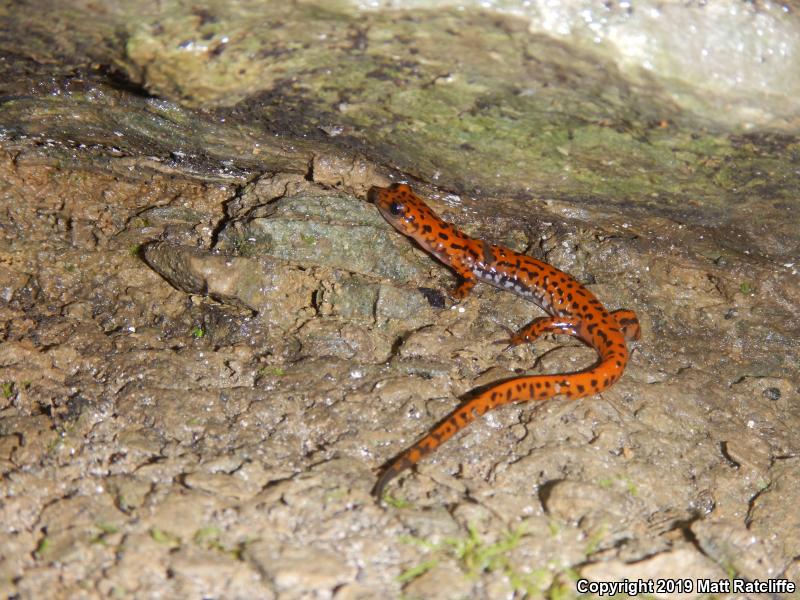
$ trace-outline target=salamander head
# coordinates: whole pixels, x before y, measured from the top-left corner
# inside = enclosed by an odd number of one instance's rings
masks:
[[[396,228],[407,235],[413,235],[415,223],[418,219],[414,210],[415,201],[419,201],[408,185],[395,183],[385,188],[374,186],[368,191],[368,200],[374,203],[386,220]]]
[[[385,219],[403,234],[417,238],[422,224],[441,221],[427,206],[422,199],[415,195],[408,185],[395,183],[385,188],[374,186],[368,191],[368,200],[375,204]]]

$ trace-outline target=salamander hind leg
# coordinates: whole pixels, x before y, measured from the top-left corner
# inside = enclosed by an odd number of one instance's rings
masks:
[[[622,309],[620,310],[612,311],[611,314],[615,319],[620,327],[627,341],[631,341],[640,339],[641,330],[639,322],[634,311]]]
[[[507,350],[525,343],[531,343],[545,333],[554,333],[568,335],[575,337],[580,337],[578,332],[579,326],[579,320],[574,318],[564,317],[542,317],[533,321],[512,335],[508,342]]]

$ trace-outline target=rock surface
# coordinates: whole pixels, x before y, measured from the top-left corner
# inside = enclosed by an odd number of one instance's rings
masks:
[[[639,80],[566,38],[555,41],[515,16],[469,10],[356,11],[351,4],[275,3],[142,4],[135,13],[123,3],[40,3],[35,13],[2,7],[0,133],[0,593],[12,598],[199,597],[240,598],[575,597],[577,578],[800,579],[796,499],[800,490],[800,354],[796,134],[717,127],[671,103],[672,89],[644,96]],[[387,506],[369,496],[378,469],[457,405],[464,393],[515,374],[578,370],[593,362],[591,350],[552,336],[506,353],[495,342],[542,313],[519,298],[482,285],[460,305],[447,297],[454,277],[388,226],[364,199],[368,187],[407,177],[443,216],[473,234],[547,260],[587,284],[608,307],[635,309],[644,329],[623,379],[597,398],[505,407],[488,414],[392,485]]]

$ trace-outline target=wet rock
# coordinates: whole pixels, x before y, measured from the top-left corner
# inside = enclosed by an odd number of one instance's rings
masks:
[[[366,321],[379,327],[388,325],[394,327],[400,325],[405,329],[423,326],[432,322],[435,314],[424,295],[419,290],[402,286],[397,281],[390,284],[378,283],[371,279],[363,276],[336,273],[334,282],[323,281],[320,292],[316,298],[320,315],[328,315]]]
[[[183,541],[192,540],[199,530],[211,522],[211,515],[221,506],[222,500],[202,491],[193,490],[178,490],[168,491],[160,497],[157,505],[149,516],[148,525],[155,540],[169,545],[178,546]]]
[[[435,314],[425,296],[417,289],[412,290],[394,285],[383,285],[379,287],[375,305],[375,314],[378,325],[384,324],[390,320],[401,321],[406,328],[419,327],[432,322]]]
[[[800,554],[800,516],[794,505],[786,502],[785,498],[798,497],[800,490],[800,473],[796,459],[786,459],[771,468],[769,485],[755,496],[751,502],[751,508],[748,518],[750,530],[753,534],[770,543],[776,553],[788,562]],[[779,530],[783,532],[778,541],[775,532]]]
[[[372,587],[355,582],[346,584],[340,587],[335,591],[334,598],[337,600],[370,600],[385,593],[385,589],[377,586]]]
[[[356,570],[348,565],[340,555],[323,549],[293,546],[274,547],[270,544],[256,542],[247,546],[245,556],[275,587],[277,591],[285,593],[290,592],[297,594],[331,594],[335,588],[353,581],[356,575]],[[308,568],[309,564],[313,564],[313,569]]]
[[[777,576],[784,569],[773,559],[772,553],[782,551],[773,546],[769,541],[752,533],[740,519],[700,520],[692,525],[691,530],[704,554],[719,565],[726,565],[745,577],[752,579]]]
[[[310,315],[311,296],[316,288],[316,281],[303,271],[273,262],[261,263],[252,259],[213,254],[194,248],[161,243],[146,245],[143,251],[147,262],[175,287],[188,293],[207,295],[220,301],[244,306],[268,315],[270,322],[285,325],[294,324],[306,311]]]
[[[148,222],[183,223],[196,225],[202,222],[206,219],[206,215],[195,209],[185,206],[176,206],[168,205],[150,208],[140,212],[137,216],[138,218]]]
[[[6,10],[0,88],[0,523],[0,593],[12,597],[294,597],[292,593],[344,598],[446,593],[492,597],[572,593],[571,569],[584,568],[600,577],[677,574],[691,560],[710,576],[797,576],[796,485],[798,371],[796,173],[797,138],[775,107],[795,94],[745,98],[645,85],[602,44],[536,32],[538,19],[465,9],[352,12],[346,5],[321,10],[307,3],[230,3],[207,6],[94,3],[90,20],[84,7],[46,1],[35,11]],[[493,342],[542,313],[519,298],[483,285],[458,305],[446,297],[454,276],[392,229],[363,198],[369,185],[411,180],[438,212],[470,233],[551,260],[589,285],[610,308],[631,307],[639,313],[645,332],[621,381],[594,398],[502,407],[486,415],[392,483],[393,503],[379,504],[368,494],[380,466],[453,410],[465,393],[510,375],[582,369],[596,356],[560,335],[503,354]],[[549,6],[590,37],[645,31],[668,48],[662,24],[737,24],[724,44],[747,40],[757,24],[778,45],[797,17],[783,6],[749,3],[734,16],[713,3],[675,4],[657,12]],[[410,571],[431,557],[427,546],[406,543],[463,544],[471,521],[478,521],[480,541],[466,548],[489,553],[509,569],[472,570],[451,552],[428,577]],[[698,115],[774,124],[786,132],[726,130],[675,106],[699,98]],[[731,60],[724,68],[786,77],[787,69],[743,44],[746,61]],[[141,245],[157,238],[156,253],[170,285],[141,260]],[[761,113],[714,113],[716,102],[743,107],[754,100]]]
[[[404,593],[410,597],[429,598],[433,600],[446,600],[457,597],[469,597],[473,589],[473,585],[462,571],[450,564],[439,564],[414,580],[403,588]]]
[[[0,563],[0,594],[14,595],[17,583],[24,578],[25,571],[30,569],[33,553],[36,549],[39,536],[38,532],[13,530],[7,533],[0,544],[0,552],[4,558]]]
[[[365,278],[355,275],[342,274],[336,277],[333,282],[323,282],[317,302],[318,302],[320,314],[337,316],[347,319],[354,319],[374,321],[375,317],[375,306],[380,293],[380,285]]]
[[[768,400],[775,402],[780,402],[787,399],[794,391],[792,381],[784,377],[750,377],[748,376],[735,383],[735,389],[744,388],[748,394],[760,394]]]
[[[626,508],[630,502],[625,496],[611,489],[582,482],[564,480],[542,486],[540,496],[545,510],[555,518],[565,522],[578,524],[592,536],[614,523],[615,529],[620,529],[630,511]]]
[[[4,424],[8,432],[18,437],[21,443],[15,448],[10,460],[16,466],[38,462],[58,448],[61,436],[55,429],[51,419],[45,415],[37,415],[22,419],[19,423],[15,423],[6,421]]]
[[[235,476],[222,473],[200,473],[192,473],[186,474],[183,478],[184,483],[189,489],[201,490],[213,495],[220,497],[229,497],[240,500],[248,498],[252,496],[259,491],[260,485],[248,485],[246,482]]]
[[[342,326],[341,322],[334,320],[327,321],[318,320],[309,323],[301,328],[298,337],[304,352],[319,356],[334,357],[342,359],[351,359],[363,352],[368,356],[373,356],[376,362],[381,362],[387,359],[391,354],[391,341],[378,332],[364,329],[353,329]]]
[[[456,537],[462,533],[458,524],[452,516],[442,506],[429,511],[418,511],[412,510],[399,513],[397,517],[403,524],[405,528],[418,538],[426,540],[433,544],[441,542],[445,537],[449,538]]]
[[[312,174],[314,182],[329,188],[344,189],[357,196],[364,196],[371,185],[386,185],[389,181],[382,177],[373,163],[360,157],[354,157],[337,154],[323,154],[314,156],[312,167]]]
[[[423,272],[417,261],[410,258],[409,246],[390,231],[376,209],[367,203],[343,196],[304,196],[280,198],[268,206],[268,216],[250,218],[242,222],[235,221],[226,226],[219,235],[221,247],[232,248],[245,256],[268,256],[302,264],[315,264],[354,273],[390,278],[399,281],[422,280]]]
[[[731,432],[720,444],[720,451],[730,462],[732,467],[743,470],[742,475],[758,477],[769,471],[771,460],[769,445],[763,440],[754,435],[735,434]]]
[[[20,291],[30,284],[31,280],[31,275],[27,273],[23,273],[0,267],[0,299],[7,303],[11,301]]]
[[[111,592],[134,595],[149,595],[158,590],[172,590],[172,585],[169,575],[169,556],[171,548],[165,537],[142,528],[137,528],[137,531],[127,535],[117,549],[118,554],[115,561],[109,566],[105,577],[98,588],[105,593]]]
[[[275,597],[270,585],[263,581],[259,572],[237,557],[238,549],[227,549],[215,538],[204,538],[201,536],[195,539],[196,545],[209,547],[184,547],[175,552],[170,560],[170,576],[175,579],[174,587],[176,595],[187,597],[208,597],[223,596],[230,598],[243,600],[255,594],[266,600]]]
[[[124,512],[128,513],[142,506],[153,489],[153,482],[146,478],[139,476],[120,475],[106,478],[106,486],[109,492],[114,498],[114,505]]]
[[[78,589],[75,580],[63,581],[63,570],[58,566],[47,566],[43,567],[35,567],[27,571],[25,575],[16,582],[15,586],[19,593],[28,597],[34,597],[46,595],[50,589],[51,590],[60,583],[66,594],[77,593]]]
[[[95,541],[108,538],[108,542],[114,544],[120,540],[113,538],[124,522],[124,515],[112,504],[110,496],[106,494],[98,494],[92,497],[80,496],[63,499],[49,506],[42,512],[40,525],[45,534],[39,542],[37,551],[43,560],[53,563],[67,563],[76,562],[83,563],[83,548]]]

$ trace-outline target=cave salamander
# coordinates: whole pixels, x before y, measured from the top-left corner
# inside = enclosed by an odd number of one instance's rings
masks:
[[[549,316],[536,319],[511,337],[510,346],[531,342],[544,333],[565,334],[579,339],[597,351],[599,358],[595,365],[582,371],[564,374],[522,376],[498,383],[463,403],[422,438],[391,461],[372,490],[379,499],[383,497],[386,484],[403,471],[413,466],[477,418],[499,406],[517,401],[545,400],[559,396],[574,399],[600,393],[616,382],[622,375],[630,356],[626,341],[639,339],[640,329],[636,314],[628,310],[608,311],[592,293],[571,276],[546,263],[510,249],[468,236],[440,218],[406,184],[394,184],[388,187],[371,187],[367,196],[391,225],[455,272],[460,280],[451,294],[458,300],[464,299],[479,280],[525,298],[542,308]]]

